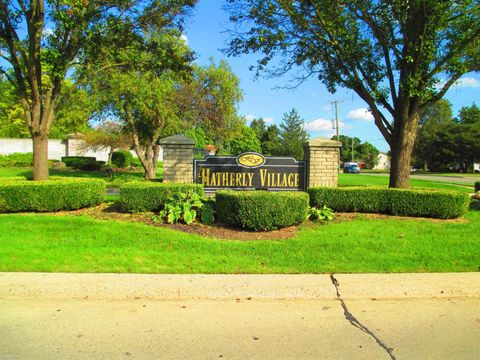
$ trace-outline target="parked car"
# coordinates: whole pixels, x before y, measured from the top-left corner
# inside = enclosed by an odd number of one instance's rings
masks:
[[[358,165],[358,163],[352,162],[346,162],[344,165],[343,172],[346,173],[359,174],[360,172],[360,168]]]

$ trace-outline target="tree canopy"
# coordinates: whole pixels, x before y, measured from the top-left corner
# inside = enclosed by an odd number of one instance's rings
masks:
[[[120,0],[79,0],[57,1],[32,0],[30,1],[0,1],[0,54],[6,65],[0,70],[14,86],[23,109],[27,127],[32,137],[34,146],[34,180],[48,179],[47,151],[47,142],[51,126],[54,120],[59,99],[67,73],[76,65],[82,65],[92,60],[87,60],[87,48],[93,44],[98,45],[97,51],[101,52],[102,36],[120,24],[129,24],[137,34],[145,29],[165,28],[175,26],[183,13],[194,4],[196,0],[160,0],[142,1]]]
[[[227,0],[232,20],[236,25],[229,43],[228,54],[235,55],[252,52],[264,53],[257,65],[257,72],[272,76],[280,76],[292,72],[298,82],[315,75],[332,93],[339,87],[352,89],[368,104],[378,128],[391,148],[392,164],[390,179],[390,187],[409,187],[410,162],[421,112],[430,105],[442,98],[450,87],[465,73],[480,70],[480,7],[475,0],[458,1],[412,0],[365,1],[309,0],[294,1],[274,0]]]
[[[469,172],[473,171],[473,164],[480,161],[480,113],[476,105],[461,108],[457,119],[452,118],[451,104],[443,99],[425,110],[422,116],[421,126],[415,147],[415,155],[416,165],[423,168],[426,171],[458,171]]]
[[[280,125],[281,151],[281,155],[293,157],[298,160],[302,160],[304,155],[303,148],[303,143],[307,141],[309,137],[304,128],[304,120],[301,118],[296,109],[292,109],[287,113],[285,113],[282,119],[282,123]]]

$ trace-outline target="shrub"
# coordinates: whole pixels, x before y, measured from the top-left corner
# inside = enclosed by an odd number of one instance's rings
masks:
[[[33,154],[31,153],[11,153],[13,154],[5,155],[0,155],[0,166],[3,167],[28,167],[33,166]]]
[[[462,216],[468,211],[469,199],[466,194],[445,191],[429,190],[410,190],[369,187],[341,187],[339,188],[311,188],[306,191],[310,194],[310,202],[311,206],[320,207],[325,205],[339,212],[357,212],[376,213],[406,216],[440,218],[456,218]]]
[[[203,196],[203,186],[196,184],[183,184],[167,183],[145,182],[133,182],[122,185],[120,189],[120,201],[127,210],[132,212],[151,211],[161,211],[170,198],[176,193],[192,191],[196,192],[198,195]]]
[[[270,230],[297,224],[303,222],[308,217],[309,203],[309,199],[308,194],[301,192],[278,192],[256,191],[217,191],[216,196],[216,211],[219,221],[231,226],[255,230]]]
[[[478,181],[474,183],[474,187],[475,191],[476,192],[480,191],[480,181]]]
[[[96,161],[95,157],[70,156],[69,156],[65,157],[62,157],[62,161],[69,167],[85,171],[93,171],[100,170],[105,163],[106,162],[100,161]]]
[[[73,163],[74,164],[79,160],[89,160],[96,161],[96,158],[94,157],[75,156],[74,156],[65,156],[61,158],[61,161],[65,163],[67,167],[73,167]]]
[[[0,182],[0,212],[9,212],[32,211],[43,212],[65,210],[71,210],[96,205],[104,201],[105,197],[105,184],[102,180],[82,179],[53,179],[46,181],[10,181]]]
[[[130,151],[124,150],[119,150],[121,151],[117,151],[113,152],[111,161],[114,166],[120,168],[125,168],[129,166],[134,162],[134,158]]]

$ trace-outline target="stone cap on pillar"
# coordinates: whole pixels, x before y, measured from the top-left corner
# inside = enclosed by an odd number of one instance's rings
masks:
[[[182,135],[173,135],[175,136],[170,136],[159,140],[159,145],[179,145],[194,146],[196,142],[192,139],[186,136]]]
[[[310,139],[310,140],[303,143],[303,147],[305,148],[310,147],[331,147],[340,148],[343,144],[339,141],[331,140],[327,138],[319,137],[320,138]]]

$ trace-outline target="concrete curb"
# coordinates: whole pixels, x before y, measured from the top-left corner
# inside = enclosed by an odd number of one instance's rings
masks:
[[[329,275],[209,275],[201,274],[187,275],[153,274],[87,274],[65,273],[0,273],[0,299],[109,299],[113,300],[136,299],[178,300],[191,299],[305,299],[336,299],[336,290]],[[480,297],[480,273],[428,273],[423,274],[334,274],[335,279],[339,282],[339,291],[343,299],[384,299],[431,298]]]

